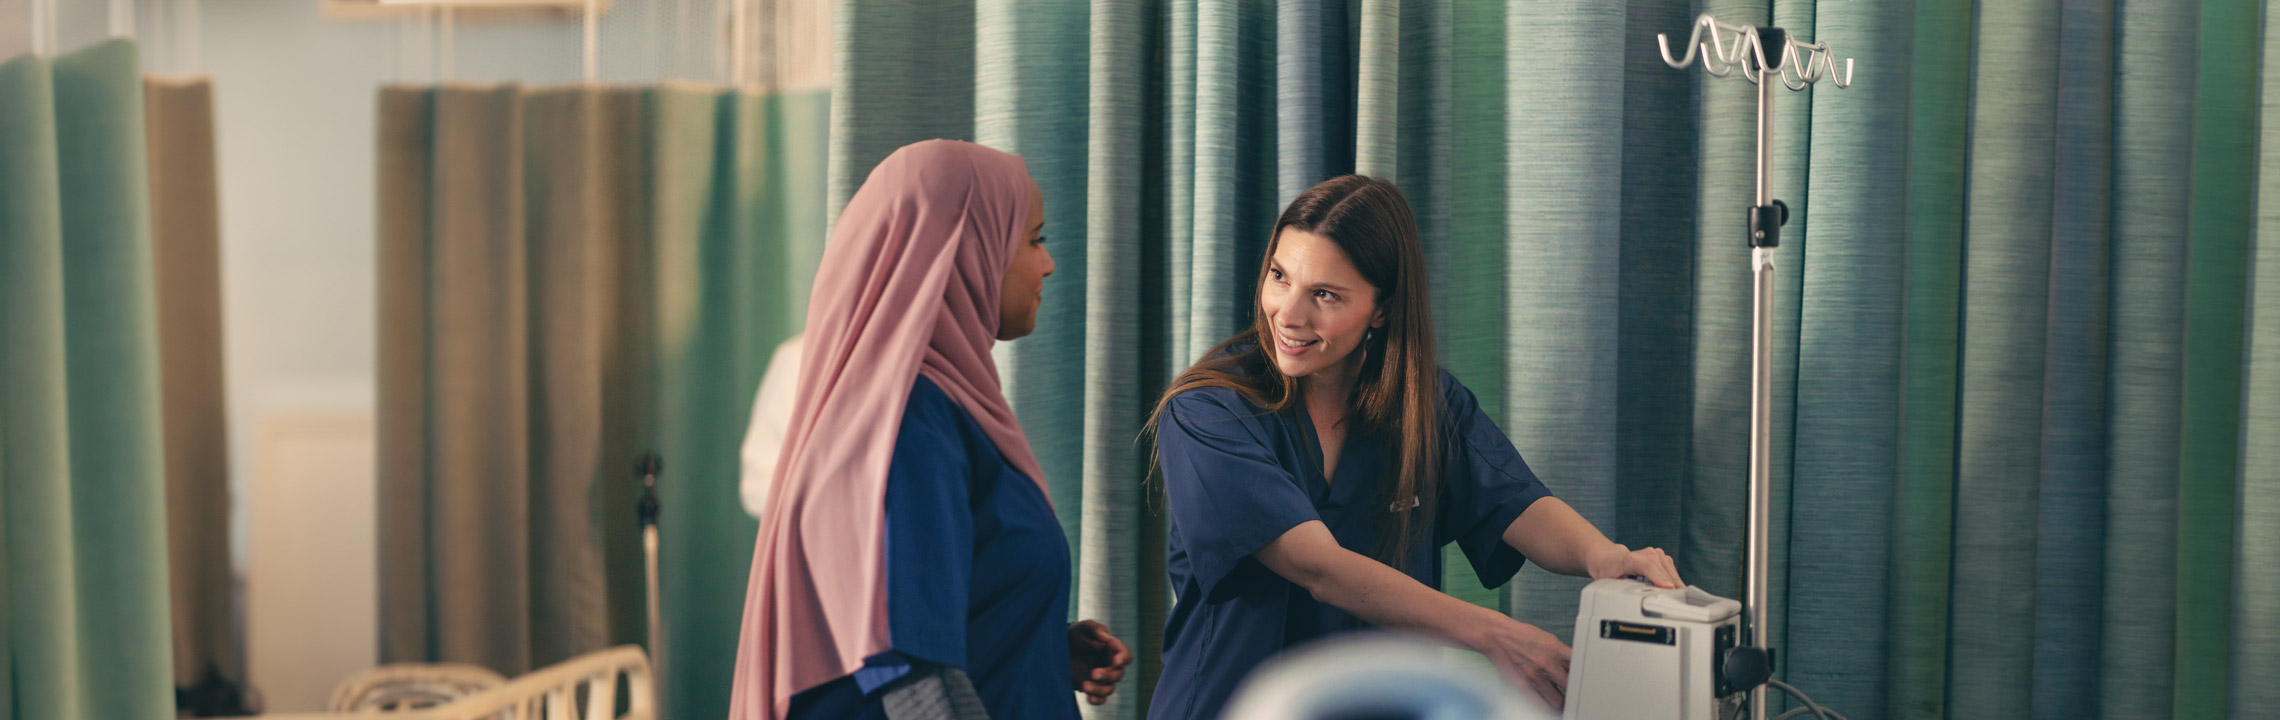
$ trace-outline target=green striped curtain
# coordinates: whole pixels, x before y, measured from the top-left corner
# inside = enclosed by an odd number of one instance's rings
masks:
[[[22,57],[0,64],[0,513],[0,585],[1,709],[16,718],[172,718],[172,662],[156,321],[142,83],[133,43],[111,41],[56,58]]]
[[[654,451],[665,459],[660,488],[663,701],[676,718],[724,715],[756,524],[736,503],[739,452],[753,395],[772,349],[800,325],[823,235],[824,144],[830,104],[825,92],[754,94],[697,87],[528,89],[512,86],[383,89],[379,97],[380,171],[382,646],[385,661],[470,661],[512,674],[646,635],[636,457]]]
[[[1077,558],[1075,615],[1101,619],[1141,645],[1143,672],[1098,718],[1144,713],[1164,604],[1160,499],[1148,496],[1134,431],[1166,377],[1245,323],[1260,246],[1281,203],[1323,178],[1354,171],[1391,177],[1406,190],[1425,233],[1445,364],[1474,391],[1549,486],[1622,543],[1670,548],[1688,580],[1722,595],[1740,595],[1748,471],[1750,256],[1741,232],[1755,177],[1755,86],[1666,67],[1655,54],[1655,33],[1685,34],[1698,11],[1737,23],[1774,23],[1856,60],[1854,86],[1779,93],[1772,158],[1775,194],[1792,209],[1775,269],[1770,631],[1786,678],[1850,717],[2254,717],[2280,695],[2280,603],[2273,602],[2280,415],[2273,253],[2258,233],[2275,227],[2261,168],[2274,166],[2259,49],[2278,41],[2259,2],[1662,0],[1569,4],[1396,0],[1094,0],[1090,2],[852,0],[841,10],[829,178],[834,205],[893,147],[932,136],[972,139],[1024,155],[1044,190],[1057,260],[1038,334],[1000,349],[1016,409],[1041,454]],[[1446,590],[1567,636],[1578,581],[1529,569],[1498,593],[1451,561]]]

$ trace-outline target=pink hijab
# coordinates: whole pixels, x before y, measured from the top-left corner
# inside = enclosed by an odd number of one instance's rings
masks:
[[[730,716],[734,720],[783,718],[794,694],[855,672],[867,658],[890,649],[883,535],[885,482],[900,420],[915,377],[925,375],[976,419],[1009,463],[1045,487],[1037,461],[1001,390],[990,350],[999,329],[1002,278],[1028,228],[1030,182],[1021,158],[971,143],[931,140],[902,147],[879,164],[845,207],[822,258],[806,323],[806,349],[792,421],[759,533],[742,624]]]

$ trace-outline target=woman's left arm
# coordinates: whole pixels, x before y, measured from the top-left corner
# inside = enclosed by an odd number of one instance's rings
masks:
[[[1637,575],[1658,586],[1669,588],[1684,587],[1672,559],[1660,549],[1651,547],[1633,550],[1611,541],[1569,505],[1555,497],[1544,497],[1534,502],[1503,531],[1503,541],[1546,570],[1566,575],[1596,578],[1615,578]]]

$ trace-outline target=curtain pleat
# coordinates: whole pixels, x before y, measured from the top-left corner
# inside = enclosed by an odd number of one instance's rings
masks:
[[[1791,92],[1783,88],[1775,101],[1776,127],[1773,152],[1773,197],[1788,205],[1789,219],[1782,229],[1782,244],[1775,252],[1775,279],[1771,347],[1773,381],[1770,444],[1768,539],[1768,594],[1777,603],[1766,615],[1769,642],[1776,647],[1789,647],[1787,641],[1792,542],[1792,497],[1794,493],[1799,404],[1798,385],[1806,277],[1810,245],[1807,231],[1815,198],[1811,190],[1812,163],[1808,152],[1812,139],[1813,94]],[[1817,11],[1816,0],[1778,0],[1771,3],[1771,22],[1801,40],[1814,40]],[[1771,710],[1787,710],[1788,697],[1768,694]],[[1719,252],[1750,256],[1745,242],[1720,248]],[[1705,306],[1705,312],[1747,312],[1745,306],[1729,310]],[[1722,207],[1730,219],[1740,210]]]
[[[1903,307],[1894,301],[1905,290],[1905,206],[1892,200],[1905,194],[1908,159],[1904,146],[1880,140],[1905,133],[1910,87],[1903,83],[1862,83],[1840,92],[1825,84],[1812,90],[1811,165],[1807,196],[1814,211],[1811,238],[1783,233],[1783,246],[1802,245],[1803,278],[1799,284],[1799,342],[1795,367],[1794,473],[1791,511],[1789,548],[1772,566],[1788,568],[1785,612],[1782,672],[1821,702],[1873,718],[1885,703],[1887,638],[1860,629],[1886,626],[1891,489],[1899,459]],[[1817,6],[1814,41],[1829,43],[1867,67],[1900,67],[1913,50],[1909,32],[1914,10],[1908,3],[1842,4]],[[1802,219],[1793,207],[1792,226]]]
[[[1972,5],[1966,0],[1919,0],[1914,19],[1918,31],[1908,62],[1910,76],[1909,169],[1907,192],[1906,287],[1903,295],[1905,330],[1900,477],[1894,492],[1891,607],[1893,625],[1887,708],[1890,718],[1944,718],[1949,611],[1959,347],[1965,145],[1972,39]]]
[[[1692,21],[1691,3],[1681,0],[1631,0],[1626,33],[1620,293],[1621,319],[1618,331],[1617,526],[1607,529],[1615,541],[1634,547],[1651,546],[1675,551],[1682,541],[1683,493],[1692,396],[1693,269],[1698,218],[1696,203],[1698,135],[1694,78],[1666,67],[1655,48],[1653,36],[1685,27]]]
[[[2040,461],[2053,199],[2050,183],[2018,182],[2013,178],[2048,176],[2053,167],[2058,55],[2049,51],[2059,37],[2059,5],[2055,2],[2025,2],[1980,7],[1978,31],[2004,41],[1981,43],[1975,48],[1966,185],[1965,248],[1956,481],[1949,707],[2018,718],[2031,714],[2032,684],[2016,682],[2009,669],[2032,666],[2034,636],[2014,629],[2034,627],[2036,547]]]
[[[511,676],[535,668],[531,632],[531,491],[528,269],[525,258],[521,89],[515,87],[446,86],[436,93],[431,213],[427,275],[428,411],[425,434],[427,474],[403,479],[427,483],[428,575],[439,588],[486,588],[482,593],[452,593],[448,602],[434,602],[429,652],[445,660],[479,663]]]
[[[2114,3],[2110,0],[2062,0],[2054,166],[2049,315],[2037,539],[2033,717],[2051,720],[2092,716],[2098,704],[2100,624],[2086,621],[2099,615],[2104,563],[2106,450],[2105,433],[2107,335],[2108,247],[2111,230]]]
[[[767,354],[786,334],[783,326],[753,306],[761,285],[780,281],[755,272],[763,263],[752,254],[769,250],[767,239],[751,237],[748,213],[757,209],[755,181],[760,151],[745,117],[756,108],[750,98],[699,87],[667,86],[649,92],[649,238],[656,307],[658,447],[667,463],[659,488],[661,601],[665,603],[665,692],[670,712],[693,717],[719,717],[726,713],[736,639],[721,628],[738,627],[758,524],[727,498],[737,498],[739,449]]]
[[[1623,111],[1623,64],[1613,62],[1584,64],[1572,72],[1542,73],[1530,68],[1544,53],[1578,55],[1624,43],[1625,7],[1619,3],[1572,8],[1514,7],[1507,10],[1507,181],[1505,245],[1509,267],[1526,270],[1507,275],[1505,315],[1510,326],[1503,355],[1506,363],[1505,430],[1533,470],[1595,526],[1614,527],[1616,506],[1616,356],[1619,315],[1622,125],[1604,121]],[[1567,640],[1573,631],[1574,599],[1587,579],[1553,575],[1531,564],[1510,584],[1507,596],[1511,614]],[[1562,27],[1559,33],[1534,32],[1539,27]]]
[[[1168,52],[1165,60],[1168,114],[1166,136],[1167,227],[1165,231],[1167,287],[1163,295],[1164,311],[1170,321],[1170,359],[1160,377],[1165,381],[1185,366],[1180,359],[1194,357],[1189,300],[1193,295],[1195,221],[1196,207],[1195,189],[1198,59],[1195,52],[1198,40],[1199,7],[1193,2],[1168,1],[1166,29]]]
[[[1353,116],[1356,120],[1354,173],[1390,178],[1396,174],[1400,152],[1399,138],[1403,136],[1400,111],[1403,3],[1399,0],[1358,0],[1358,57]],[[1318,71],[1324,74],[1344,75],[1342,65],[1325,63]],[[1278,63],[1287,61],[1278,51]],[[1284,204],[1289,198],[1277,197]]]
[[[71,443],[66,352],[65,258],[58,157],[55,73],[45,57],[21,57],[0,65],[0,135],[9,141],[0,147],[0,363],[0,393],[0,481],[4,481],[6,598],[4,629],[8,673],[0,678],[15,718],[86,718],[86,701],[78,626],[82,610],[76,585]]]
[[[170,621],[157,341],[142,86],[136,47],[131,41],[111,40],[55,59],[54,109],[64,245],[63,292],[71,464],[72,535],[78,588],[82,672],[93,685],[86,688],[88,716],[104,718],[163,718],[172,715],[171,677]]]
[[[2260,87],[2256,132],[2257,166],[2246,329],[2248,337],[2244,358],[2236,545],[2230,551],[2233,568],[2230,622],[2233,629],[2227,672],[2227,717],[2236,720],[2251,719],[2280,704],[2280,684],[2269,681],[2280,676],[2280,594],[2272,591],[2280,586],[2280,120],[2280,28],[2268,20],[2263,29]]]
[[[1453,148],[1458,119],[1455,114],[1454,43],[1454,9],[1435,2],[1407,2],[1400,6],[1399,52],[1390,56],[1372,56],[1376,63],[1394,62],[1402,91],[1389,103],[1398,105],[1398,155],[1387,175],[1408,197],[1425,243],[1426,266],[1440,278],[1452,254],[1451,228],[1454,213]],[[1435,282],[1429,291],[1437,327],[1446,321],[1448,284]],[[1445,331],[1435,341],[1445,341]]]
[[[1128,688],[1092,717],[1142,718],[1161,666],[1146,660],[1160,654],[1162,625],[1168,610],[1161,581],[1164,546],[1145,529],[1158,523],[1143,491],[1145,452],[1138,443],[1140,420],[1154,396],[1147,369],[1164,364],[1162,353],[1134,352],[1132,348],[1163,348],[1162,318],[1144,301],[1147,272],[1092,273],[1083,279],[1082,366],[1082,495],[1056,503],[1081,503],[1080,531],[1072,534],[1072,547],[1089,548],[1077,558],[1076,617],[1097,619],[1120,632],[1142,659],[1137,676],[1127,675]],[[1077,171],[1084,173],[1083,239],[1085,261],[1109,268],[1142,268],[1144,237],[1155,237],[1143,218],[1152,214],[1146,188],[1162,177],[1148,157],[1161,149],[1148,142],[1146,115],[1111,111],[1117,108],[1150,108],[1151,4],[1142,0],[1094,0],[1090,7],[1085,161]]]
[[[1345,39],[1345,2],[1283,0],[1276,2],[1275,92],[1276,202],[1285,204],[1309,187],[1332,175],[1331,167],[1351,167],[1350,148],[1343,164],[1333,160],[1335,139],[1347,137],[1326,123],[1350,117],[1355,88],[1344,70],[1347,51]],[[1379,66],[1394,64],[1384,58],[1373,58]]]
[[[1464,381],[1481,401],[1481,409],[1500,424],[1504,421],[1505,271],[1505,199],[1506,25],[1502,9],[1490,3],[1454,3],[1450,5],[1450,140],[1447,236],[1425,238],[1429,260],[1439,260],[1434,273],[1447,281],[1436,284],[1434,320],[1440,337],[1442,366]],[[1444,591],[1478,605],[1501,608],[1503,592],[1484,589],[1460,550],[1444,548]]]
[[[23,57],[0,64],[0,509],[6,525],[0,529],[0,644],[8,658],[0,685],[1,712],[19,718],[113,718],[155,720],[172,715],[174,674],[159,343],[144,92],[134,43],[117,39],[54,58]]]
[[[420,441],[428,414],[425,361],[428,352],[426,270],[430,256],[427,239],[430,212],[426,187],[432,174],[434,91],[423,88],[382,88],[377,101],[376,246],[376,412],[377,522],[379,529],[380,650],[382,658],[425,658],[431,636],[427,597],[430,590],[424,541],[415,534],[390,530],[424,525],[427,500],[425,443]]]
[[[643,534],[632,511],[641,495],[634,478],[639,456],[657,449],[658,399],[656,395],[656,293],[648,185],[643,172],[650,158],[644,139],[651,130],[648,88],[622,87],[593,91],[592,148],[585,166],[592,175],[586,196],[600,198],[597,214],[587,219],[600,235],[591,239],[593,268],[585,276],[596,279],[591,300],[598,332],[601,434],[590,515],[602,543],[603,574],[609,591],[606,606],[611,644],[647,640],[646,584],[634,580],[644,572]],[[812,215],[822,214],[821,172],[817,173]]]
[[[862,93],[832,92],[826,225],[835,223],[840,211],[874,166],[910,138],[972,139],[976,97],[975,0],[848,0],[834,6],[834,82],[837,87],[866,88]]]
[[[2221,717],[2225,711],[2225,680],[2231,629],[2202,619],[2229,616],[2239,442],[2247,248],[2256,162],[2248,151],[2254,140],[2258,38],[2262,2],[2255,0],[2210,0],[2201,4],[2192,153],[2191,200],[2179,455],[2178,601],[2174,717]]]
[[[534,555],[530,571],[534,590],[531,608],[533,654],[541,658],[563,658],[610,643],[604,539],[595,524],[606,522],[591,499],[601,481],[624,478],[623,469],[604,466],[602,357],[605,284],[600,258],[609,250],[603,226],[609,175],[593,171],[603,161],[599,130],[599,98],[590,90],[575,88],[531,92],[524,100],[521,156],[528,200],[524,209],[529,240],[525,259],[529,304],[536,311],[529,321],[531,532],[533,545],[547,550]]]
[[[1173,301],[1189,307],[1186,346],[1173,354],[1178,368],[1199,359],[1211,346],[1233,335],[1252,305],[1247,298],[1267,228],[1246,221],[1263,214],[1257,203],[1245,201],[1256,189],[1262,168],[1249,160],[1267,153],[1255,145],[1265,140],[1256,130],[1263,112],[1244,113],[1246,98],[1272,98],[1265,90],[1272,78],[1264,64],[1273,48],[1272,36],[1264,32],[1271,20],[1259,4],[1227,0],[1197,0],[1196,45],[1211,52],[1196,52],[1195,69],[1193,217],[1188,294]]]
[[[696,86],[668,86],[646,90],[645,188],[644,247],[627,254],[620,280],[652,302],[635,341],[653,343],[655,423],[649,430],[667,463],[660,481],[662,607],[666,637],[662,660],[668,713],[677,717],[717,717],[726,713],[737,638],[719,629],[740,623],[758,523],[727,498],[737,498],[739,452],[762,371],[773,350],[802,325],[802,304],[787,300],[789,289],[807,287],[822,246],[824,167],[812,147],[827,98],[817,94],[759,95]],[[630,506],[612,510],[630,519]]]
[[[2133,68],[2193,67],[2197,60],[2197,2],[2134,2],[2117,6],[2116,55],[2128,64],[2117,69],[2114,98],[2114,184],[2109,391],[2107,521],[2100,715],[2111,720],[2169,717],[2172,712],[2177,611],[2181,382],[2193,124],[2192,116],[2178,109],[2193,105],[2193,85],[2176,77],[2129,71]]]
[[[2280,684],[2270,680],[2280,676],[2280,594],[2272,591],[2280,586],[2280,69],[2280,23],[2264,25],[2257,125],[2254,238],[2250,252],[2246,328],[2248,337],[2244,360],[2236,544],[2230,551],[2233,572],[2230,624],[2233,629],[2227,672],[2227,717],[2236,720],[2254,718],[2280,704]]]
[[[243,653],[236,639],[229,545],[229,494],[223,354],[221,267],[212,83],[203,78],[144,80],[156,304],[159,342],[174,652],[173,682],[177,687],[196,684],[212,673],[228,682],[244,682]]]

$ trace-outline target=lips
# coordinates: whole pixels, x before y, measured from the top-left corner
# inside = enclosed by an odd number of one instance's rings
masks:
[[[1321,342],[1321,338],[1300,342],[1278,334],[1276,336],[1278,351],[1284,354],[1291,355],[1301,354]]]

